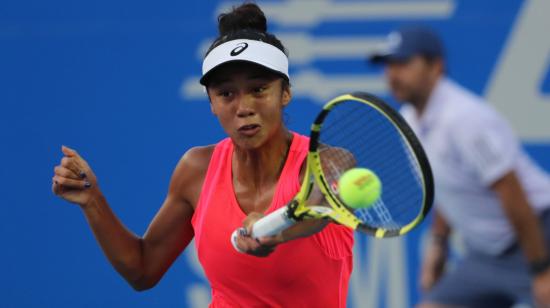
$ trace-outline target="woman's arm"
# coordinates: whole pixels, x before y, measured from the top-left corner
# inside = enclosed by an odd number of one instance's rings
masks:
[[[137,290],[144,290],[152,287],[156,284],[193,237],[193,231],[190,220],[193,214],[193,196],[202,184],[203,172],[204,168],[201,163],[201,149],[193,149],[184,155],[173,173],[168,194],[161,208],[151,223],[143,237],[139,237],[126,228],[113,212],[97,185],[97,179],[88,164],[73,150],[63,147],[64,156],[60,165],[55,168],[55,174],[52,189],[55,194],[67,200],[80,206],[97,240],[105,254],[115,269]]]

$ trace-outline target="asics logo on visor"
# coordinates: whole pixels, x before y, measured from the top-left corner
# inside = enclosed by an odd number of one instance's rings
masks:
[[[241,42],[243,43],[239,43],[230,53],[231,56],[236,56],[238,55],[248,48],[248,44],[245,42]]]

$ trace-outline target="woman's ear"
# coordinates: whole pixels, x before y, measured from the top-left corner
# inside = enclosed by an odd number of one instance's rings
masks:
[[[217,114],[215,110],[214,106],[210,100],[210,107],[212,114],[215,114],[213,115],[217,116]]]
[[[292,93],[290,87],[291,86],[286,86],[283,88],[282,99],[282,103],[283,107],[286,107],[290,102],[292,97]]]
[[[216,111],[209,94],[208,88],[207,87],[206,92],[209,100],[211,112],[216,116],[217,116],[217,115]]]

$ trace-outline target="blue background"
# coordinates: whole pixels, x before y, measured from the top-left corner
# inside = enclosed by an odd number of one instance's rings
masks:
[[[187,99],[181,95],[180,87],[186,78],[199,75],[201,63],[197,57],[197,49],[203,39],[216,36],[215,13],[218,3],[213,1],[69,1],[25,1],[5,0],[0,3],[0,232],[3,242],[0,249],[0,307],[166,307],[190,305],[186,290],[195,283],[204,284],[203,278],[192,267],[187,254],[179,258],[156,288],[142,293],[135,292],[113,270],[96,243],[78,207],[64,202],[51,194],[50,185],[54,167],[61,158],[61,144],[76,148],[88,161],[99,178],[102,189],[119,218],[136,234],[142,234],[164,199],[170,175],[180,156],[191,146],[215,143],[225,135],[212,115],[206,99]],[[449,72],[453,78],[478,94],[482,94],[522,2],[518,1],[456,1],[457,9],[450,19],[426,21],[441,33],[449,51]],[[309,30],[311,35],[384,35],[404,21],[380,20],[381,21],[324,22]],[[365,65],[364,59],[321,60],[306,65],[327,73],[379,74],[381,69]],[[313,99],[298,96],[287,110],[289,127],[305,134],[319,103]],[[407,237],[409,297],[412,304],[418,299],[415,285],[418,262],[418,241],[422,229]],[[550,169],[550,143],[527,144],[528,150],[546,169]],[[550,90],[549,73],[539,88],[547,94]],[[273,30],[293,31],[275,24]],[[292,72],[303,69],[299,64]]]

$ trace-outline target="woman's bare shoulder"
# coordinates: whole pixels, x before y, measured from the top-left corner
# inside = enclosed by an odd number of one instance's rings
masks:
[[[210,162],[215,146],[216,145],[208,145],[204,146],[198,146],[190,148],[182,157],[180,161],[187,165],[188,167],[193,168],[198,170],[202,170],[206,171]]]
[[[206,146],[199,146],[189,149],[181,158],[173,173],[170,188],[172,194],[179,195],[185,199],[195,208],[201,190],[215,146],[216,145],[208,145]]]

